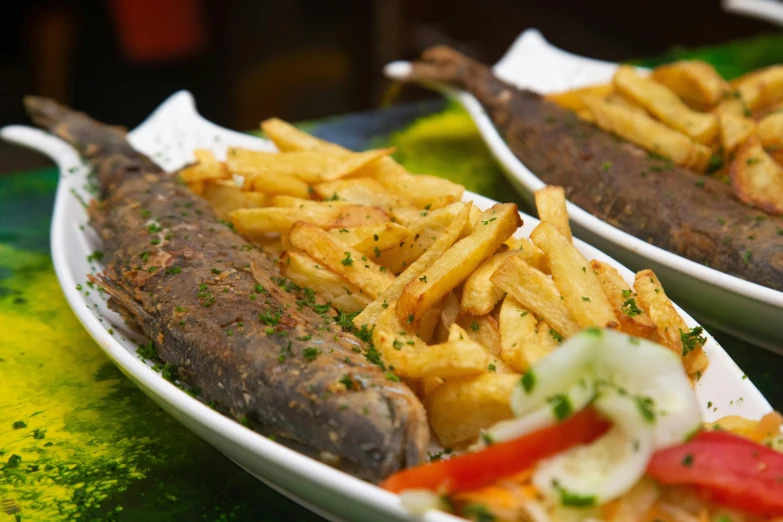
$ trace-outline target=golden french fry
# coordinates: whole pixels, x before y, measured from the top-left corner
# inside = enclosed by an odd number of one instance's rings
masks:
[[[354,324],[358,326],[373,324],[382,310],[388,308],[390,304],[397,301],[408,284],[416,278],[456,242],[467,223],[470,213],[471,203],[462,204],[462,210],[451,222],[425,254],[420,257],[401,274],[393,282],[378,298],[365,308],[365,310],[354,319]]]
[[[203,191],[203,196],[210,204],[217,217],[221,219],[227,219],[230,212],[237,209],[244,208],[258,208],[266,206],[271,199],[268,195],[261,193],[255,193],[242,191],[232,180],[219,180],[217,181],[204,184]]]
[[[748,109],[752,111],[771,104],[783,99],[783,65],[777,65],[754,71],[734,80],[731,83],[736,90]]]
[[[306,151],[314,151],[325,152],[338,158],[346,156],[351,152],[338,145],[317,138],[303,131],[284,121],[277,118],[272,118],[266,120],[261,123],[261,128],[266,135],[276,146],[281,152]]]
[[[571,242],[572,237],[566,205],[566,200],[563,187],[557,186],[547,186],[535,192],[534,196],[537,211],[541,220],[549,222],[557,228],[559,232]]]
[[[440,323],[438,326],[438,337],[440,340],[444,340],[448,338],[448,333],[449,329],[456,321],[460,312],[460,299],[454,291],[452,291],[443,299],[440,315]]]
[[[387,366],[393,366],[395,374],[402,377],[411,378],[437,377],[448,378],[479,374],[486,371],[490,358],[481,346],[467,338],[428,346],[414,334],[408,332],[396,316],[392,305],[379,314],[373,333],[373,343],[381,353]]]
[[[301,287],[311,289],[319,296],[338,310],[348,312],[355,312],[363,309],[372,301],[369,297],[361,292],[359,288],[321,265],[310,257],[306,255],[286,250],[281,252],[278,265],[282,274]]]
[[[618,91],[640,105],[647,111],[672,128],[702,143],[709,143],[716,135],[719,129],[717,117],[712,114],[693,111],[682,102],[677,95],[662,84],[638,74],[632,66],[619,66],[612,82]]]
[[[197,163],[184,168],[180,171],[179,175],[181,180],[187,183],[192,183],[213,180],[228,179],[232,178],[230,174],[223,163],[218,162],[210,151],[206,149],[197,149],[192,152],[196,158]]]
[[[724,113],[719,115],[720,127],[720,141],[725,153],[727,157],[756,131],[756,123],[751,119],[729,113]]]
[[[412,236],[409,240],[401,241],[395,246],[383,252],[378,260],[379,264],[385,266],[395,274],[399,274],[414,262],[432,246],[442,232],[463,209],[464,203],[458,202],[441,209],[430,211],[415,211],[419,219],[411,221],[409,219],[405,225],[409,230]],[[462,231],[462,237],[470,227],[468,223]],[[398,209],[392,212],[395,217],[399,215]],[[471,214],[475,207],[471,206]]]
[[[614,267],[596,260],[590,260],[590,268],[598,277],[605,295],[610,303],[620,323],[620,330],[630,335],[649,339],[656,331],[656,327],[649,315],[637,306],[636,296],[620,274]]]
[[[605,98],[607,103],[618,105],[635,112],[646,115],[647,111],[642,107],[630,99],[619,92],[615,91]],[[592,117],[592,113],[589,112],[589,108],[584,110],[591,115],[589,116]]]
[[[701,327],[690,329],[679,315],[671,302],[666,295],[660,282],[652,270],[647,269],[637,273],[635,277],[634,288],[638,296],[639,305],[650,317],[656,326],[657,341],[683,357],[685,369],[689,375],[697,375],[707,367],[708,363],[702,347],[707,338],[701,335]]]
[[[614,105],[596,97],[585,96],[585,102],[595,117],[597,126],[604,130],[615,134],[644,148],[649,151],[671,159],[674,163],[703,172],[709,163],[712,153],[710,148],[695,142],[686,135],[670,128],[648,116],[643,115],[618,105]]]
[[[765,415],[760,420],[753,420],[734,415],[725,416],[711,423],[705,423],[705,429],[718,429],[745,437],[759,443],[762,443],[771,438],[780,436],[781,425],[783,425],[783,416],[775,410]]]
[[[524,259],[523,252],[518,250],[510,250],[492,256],[481,263],[464,282],[461,302],[461,311],[464,315],[479,316],[489,314],[498,302],[503,298],[505,291],[496,286],[490,279],[499,266],[509,257],[516,256]]]
[[[370,177],[375,179],[389,192],[419,208],[441,208],[461,200],[465,187],[442,178],[424,175],[412,175],[391,158],[386,156],[370,163],[352,174],[358,177]],[[351,152],[335,144],[329,143],[309,135],[280,120],[273,119],[262,122],[262,129],[281,151],[308,150],[324,151],[341,158]]]
[[[461,316],[456,323],[462,330],[466,331],[470,338],[484,347],[488,354],[494,357],[499,357],[501,349],[500,335],[498,321],[493,317],[489,315],[479,316],[480,317],[466,316]]]
[[[497,422],[513,416],[509,402],[509,398],[513,390],[519,383],[519,376],[515,374],[486,373],[480,376],[448,380],[433,391],[429,400],[428,416],[432,427],[438,439],[443,446],[450,447],[463,443],[474,441],[482,430]]]
[[[338,201],[319,201],[306,199],[285,195],[272,195],[268,206],[275,207],[292,208],[315,207],[338,207],[357,206],[348,202]]]
[[[752,204],[773,215],[783,215],[783,167],[777,163],[763,148],[757,137],[751,137],[738,151],[730,173],[733,189],[736,196],[745,203]]]
[[[413,237],[411,231],[404,227],[395,223],[388,222],[349,228],[332,229],[328,232],[334,239],[353,248],[369,257],[376,262],[383,265],[379,259],[384,251],[395,247],[401,243],[412,241]]]
[[[547,337],[538,337],[538,325],[548,328],[543,321],[539,323],[532,312],[525,308],[511,296],[507,296],[501,305],[499,319],[499,327],[501,343],[501,358],[516,372],[523,373],[529,369],[534,363],[549,354],[557,346],[554,339],[547,330]]]
[[[549,264],[545,254],[526,237],[522,238],[511,237],[504,243],[512,250],[518,250],[522,252],[521,258],[531,266],[548,275],[550,274]]]
[[[783,147],[783,108],[771,113],[760,120],[758,124],[758,133],[761,143],[764,148],[779,148]]]
[[[292,152],[264,152],[234,147],[230,147],[227,152],[226,166],[230,172],[249,177],[259,174],[278,175],[295,178],[305,183],[311,184],[323,181],[326,173],[335,168],[341,163],[340,159],[326,153],[311,150]]]
[[[491,278],[492,282],[504,290],[525,308],[530,310],[543,319],[556,331],[563,337],[567,337],[579,331],[580,327],[574,318],[570,310],[566,307],[554,281],[522,260],[516,257],[509,257],[495,272]]]
[[[495,205],[483,213],[480,218],[481,225],[476,226],[473,233],[455,244],[423,272],[420,276],[408,284],[398,300],[396,310],[400,320],[415,324],[423,314],[469,276],[482,261],[488,257],[506,240],[512,235],[522,223],[516,205],[508,203]]]
[[[609,96],[613,91],[613,86],[610,84],[599,84],[575,89],[559,93],[549,94],[544,98],[555,103],[565,109],[578,113],[583,110],[587,109],[583,101],[584,95],[590,95],[602,98]]]
[[[401,198],[386,191],[382,185],[372,178],[350,178],[321,183],[314,185],[313,189],[318,196],[326,200],[332,199],[357,204],[382,208],[387,211],[399,207],[406,206],[407,202]]]
[[[356,286],[371,299],[377,298],[394,280],[394,276],[362,254],[354,249],[335,241],[327,232],[317,226],[302,222],[297,222],[291,229],[289,240],[296,247],[306,253],[316,261],[339,275]]]
[[[287,233],[298,220],[318,226],[324,228],[346,228],[369,224],[383,223],[390,221],[388,215],[380,209],[361,206],[331,207],[306,207],[300,208],[271,208],[239,209],[229,213],[229,217],[239,232],[248,235],[253,235],[269,233]]]
[[[262,172],[256,174],[244,176],[244,184],[243,188],[270,194],[280,194],[292,196],[299,198],[308,198],[311,190],[307,184],[291,176],[287,176]]]
[[[585,327],[595,326],[603,328],[615,328],[620,325],[596,275],[587,269],[588,263],[582,254],[549,222],[541,222],[531,234],[531,240],[548,256],[554,281],[567,306],[580,326]]]
[[[665,86],[685,101],[689,106],[702,110],[707,110],[716,105],[730,89],[728,84],[709,63],[698,61],[688,61],[684,60],[670,64],[656,67],[651,74],[651,78]]]

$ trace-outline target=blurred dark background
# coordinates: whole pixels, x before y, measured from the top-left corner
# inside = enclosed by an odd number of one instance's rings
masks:
[[[242,130],[256,128],[259,121],[271,115],[294,121],[375,108],[385,100],[389,85],[382,76],[382,66],[391,60],[415,58],[425,47],[440,43],[450,44],[483,61],[496,62],[520,32],[536,26],[555,46],[584,55],[613,61],[655,56],[677,46],[696,47],[778,32],[780,28],[770,23],[725,12],[718,1],[659,0],[654,2],[525,0],[276,0],[99,0],[74,2],[34,1],[4,3],[4,28],[0,33],[0,124],[27,122],[20,101],[27,92],[54,97],[105,121],[133,127],[173,91],[186,88],[195,94],[201,114],[221,125]],[[43,157],[0,143],[0,173],[47,165]],[[406,88],[403,99],[425,96],[424,92]]]

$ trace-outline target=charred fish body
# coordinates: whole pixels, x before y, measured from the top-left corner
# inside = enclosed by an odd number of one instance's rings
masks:
[[[300,289],[281,278],[275,263],[217,220],[209,205],[129,145],[122,130],[105,126],[48,99],[29,97],[24,100],[32,120],[74,145],[95,169],[103,198],[90,208],[92,223],[103,239],[106,270],[100,279],[113,307],[157,344],[159,358],[177,368],[181,379],[200,390],[205,400],[216,402],[222,410],[260,430],[288,438],[355,463],[363,477],[375,480],[423,460],[430,435],[424,408],[409,388],[392,380],[368,357],[367,346],[334,324],[334,311],[327,305],[318,305],[312,292]]]
[[[783,290],[783,218],[769,216],[740,202],[726,183],[709,177],[697,178],[693,173],[580,120],[572,113],[528,90],[520,90],[494,77],[489,68],[445,47],[436,47],[424,53],[421,61],[414,63],[411,80],[448,82],[471,92],[487,110],[513,152],[532,172],[546,183],[565,187],[568,199],[595,216],[632,235],[664,249],[715,269],[776,290]]]

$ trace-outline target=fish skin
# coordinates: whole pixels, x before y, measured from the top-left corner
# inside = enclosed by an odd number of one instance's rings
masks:
[[[358,464],[358,476],[377,481],[400,469],[423,461],[430,437],[424,407],[405,384],[392,381],[360,352],[366,347],[352,335],[344,332],[333,323],[334,310],[324,317],[297,301],[303,294],[280,286],[277,264],[218,221],[206,201],[196,196],[127,143],[122,130],[106,127],[49,99],[27,97],[25,103],[32,120],[73,144],[96,170],[103,200],[90,206],[91,222],[103,239],[105,273],[97,278],[111,297],[110,305],[156,343],[160,359],[177,367],[181,378],[235,419],[246,418],[254,429],[281,436]],[[317,348],[320,352],[311,362],[303,354],[306,348]]]
[[[699,176],[691,171],[653,158],[643,149],[603,131],[531,91],[518,89],[496,78],[489,67],[474,61],[449,48],[440,46],[424,52],[420,61],[414,63],[409,80],[447,83],[466,89],[480,101],[518,159],[546,184],[564,186],[569,200],[598,218],[640,239],[701,264],[760,285],[783,292],[783,218],[767,215],[744,204],[735,197],[730,186],[718,179]]]

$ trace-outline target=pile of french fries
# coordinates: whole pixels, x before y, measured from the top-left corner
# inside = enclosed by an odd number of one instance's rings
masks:
[[[710,64],[698,61],[680,61],[655,68],[648,77],[629,66],[619,66],[611,84],[597,85],[551,95],[547,97],[563,107],[576,112],[577,116],[671,161],[700,173],[708,171],[730,182],[737,197],[773,215],[783,214],[783,64],[755,71],[730,82],[725,81]]]
[[[463,187],[438,177],[411,175],[384,150],[355,153],[313,137],[280,120],[268,120],[261,127],[281,152],[267,153],[231,148],[224,163],[205,151],[196,151],[197,163],[181,171],[181,180],[208,199],[220,217],[231,220],[237,231],[278,257],[280,271],[297,285],[312,289],[339,311],[355,313],[354,326],[372,328],[372,340],[387,369],[410,385],[426,406],[432,428],[443,446],[452,447],[473,442],[484,428],[512,415],[508,400],[522,373],[570,336],[587,327],[605,327],[656,340],[682,356],[686,371],[695,378],[708,366],[699,329],[690,330],[674,308],[652,270],[640,271],[630,286],[613,267],[598,260],[587,260],[573,244],[562,187],[546,187],[535,194],[541,223],[528,238],[518,236],[521,219],[515,204],[497,204],[483,211],[469,202],[462,202]]]

